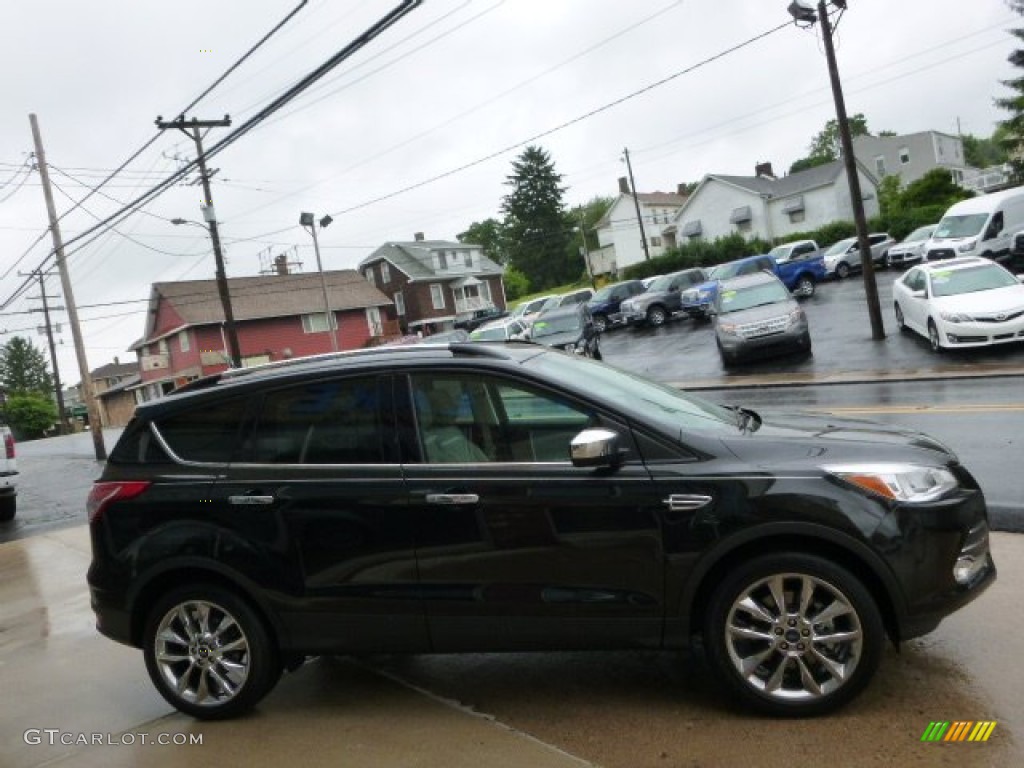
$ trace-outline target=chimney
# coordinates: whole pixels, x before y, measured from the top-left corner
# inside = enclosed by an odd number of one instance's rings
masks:
[[[114,364],[115,365],[119,365],[119,360],[118,356],[114,356],[113,360]]]
[[[287,255],[283,253],[276,256],[274,260],[274,267],[276,275],[289,275],[289,269],[287,261]]]
[[[423,242],[425,238],[423,232],[418,232],[414,234],[414,241],[417,242]]]
[[[755,166],[755,177],[774,179],[776,178],[773,171],[771,162],[758,162]]]
[[[631,193],[627,177],[620,177],[618,180],[619,190],[621,194],[631,195]]]
[[[679,183],[677,186],[677,194],[682,197],[688,197],[688,193],[687,189],[688,185],[685,183]]]

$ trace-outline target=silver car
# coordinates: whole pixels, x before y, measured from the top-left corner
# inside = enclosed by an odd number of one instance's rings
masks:
[[[895,267],[900,267],[921,261],[924,256],[925,247],[938,225],[934,224],[917,228],[898,244],[890,247],[887,256],[887,264],[890,268]]]
[[[744,358],[790,352],[811,353],[811,339],[806,315],[782,282],[772,274],[762,272],[723,281],[713,311],[717,344],[723,366],[730,367]]]

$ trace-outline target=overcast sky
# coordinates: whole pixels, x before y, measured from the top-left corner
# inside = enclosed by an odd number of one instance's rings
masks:
[[[757,161],[771,161],[778,174],[804,154],[811,138],[834,113],[819,31],[788,26],[708,64],[700,63],[787,22],[787,0],[430,0],[295,101],[212,160],[216,210],[225,239],[230,277],[259,273],[261,252],[272,255],[294,246],[306,272],[316,268],[309,235],[297,225],[301,210],[336,219],[320,236],[325,269],[351,268],[383,241],[411,239],[415,232],[452,240],[473,221],[497,215],[511,162],[530,138],[549,151],[566,185],[569,206],[616,193],[623,147],[630,148],[639,191],[668,191],[710,173],[751,175]],[[51,249],[48,236],[33,247],[47,221],[38,175],[19,170],[33,149],[28,114],[38,114],[59,212],[65,212],[97,182],[155,134],[155,117],[173,118],[299,2],[295,0],[92,0],[3,2],[0,105],[0,303],[11,296]],[[838,58],[850,113],[864,112],[872,132],[935,130],[988,136],[1004,114],[992,104],[1013,72],[1005,60],[1015,45],[1007,29],[1024,23],[999,0],[852,0],[837,29]],[[125,348],[144,331],[144,303],[116,303],[147,298],[152,281],[212,278],[214,269],[208,238],[200,228],[170,225],[171,217],[202,221],[199,186],[176,186],[91,245],[70,247],[69,263],[85,332],[89,367],[134,357]],[[229,114],[237,126],[395,6],[395,0],[310,0],[291,22],[187,116],[210,120]],[[179,132],[167,131],[117,179],[62,221],[66,241],[173,171],[178,158],[194,158],[194,145]],[[13,301],[0,315],[1,343],[19,329],[43,349],[28,297]],[[58,361],[65,384],[80,381],[67,322]],[[408,192],[403,190],[492,155],[496,156]],[[684,73],[590,117],[586,115],[679,73]],[[231,129],[214,129],[206,139],[209,146]],[[51,278],[47,293],[60,294],[59,280]]]

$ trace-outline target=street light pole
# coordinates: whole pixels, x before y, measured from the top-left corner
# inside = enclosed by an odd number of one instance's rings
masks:
[[[873,340],[883,340],[885,335],[878,292],[858,171],[853,151],[853,147],[842,87],[840,81],[833,42],[833,30],[825,0],[818,0],[817,15],[821,23],[823,39],[835,105],[843,159],[847,175],[858,242],[860,248],[863,277]],[[846,0],[832,0],[833,4],[842,9],[846,10]],[[796,15],[791,4],[790,12]]]
[[[304,211],[300,216],[300,223],[303,227],[307,227],[313,238],[314,248],[324,301],[325,318],[330,332],[333,351],[339,352],[336,327],[329,300],[326,279],[321,260],[316,231],[316,224],[314,214]],[[328,226],[332,220],[329,215],[323,217],[320,221],[321,228]]]

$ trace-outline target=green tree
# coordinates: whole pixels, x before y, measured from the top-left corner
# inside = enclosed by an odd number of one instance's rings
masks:
[[[510,301],[516,300],[530,293],[530,283],[528,277],[514,267],[509,266],[504,270],[503,279],[506,294],[506,298]]]
[[[459,242],[482,246],[484,255],[499,264],[505,263],[502,241],[503,237],[501,222],[492,217],[480,222],[472,222],[465,232],[461,233],[456,236]]]
[[[21,392],[8,396],[5,411],[7,420],[19,439],[26,439],[42,437],[43,433],[57,423],[58,417],[57,408],[53,401],[45,394],[37,392]]]
[[[901,190],[900,176],[891,174],[884,176],[878,186],[878,197],[880,210],[880,214],[884,217],[895,215],[902,209]]]
[[[904,210],[929,206],[943,206],[947,207],[957,202],[974,196],[972,192],[954,183],[948,170],[936,168],[926,174],[922,177],[907,185],[900,195],[900,205]]]
[[[805,157],[797,160],[790,166],[790,174],[838,160],[841,155],[841,144],[837,119],[833,118],[826,122],[825,127],[813,137],[808,148],[809,154]],[[851,136],[855,138],[864,135],[871,135],[867,125],[866,117],[860,112],[848,118]]]
[[[513,163],[513,173],[507,177],[506,185],[512,188],[502,201],[504,242],[509,264],[527,276],[533,290],[542,290],[577,279],[584,269],[582,257],[571,250],[572,225],[564,207],[563,196],[565,189],[548,153],[538,146],[529,146]]]
[[[583,247],[585,237],[587,250],[594,251],[600,247],[595,227],[600,220],[615,202],[616,198],[596,196],[584,204],[574,209],[570,216],[569,228],[571,232],[571,237],[569,245],[570,255],[574,254],[578,255]],[[586,265],[584,265],[583,279],[588,279],[586,271]]]
[[[38,392],[48,396],[52,391],[53,385],[44,354],[24,337],[16,336],[0,348],[0,383],[8,393]]]
[[[1012,91],[1010,95],[996,100],[996,105],[1010,113],[1010,117],[1000,125],[1005,129],[1000,143],[1007,154],[1012,167],[1015,180],[1019,182],[1024,178],[1024,157],[1022,153],[1024,138],[1024,74],[1001,82]],[[1024,69],[1024,50],[1017,48],[1008,56],[1008,60],[1015,68]],[[1007,0],[1007,5],[1015,12],[1024,15],[1024,0]],[[1009,31],[1019,41],[1024,42],[1024,28],[1016,28]]]

